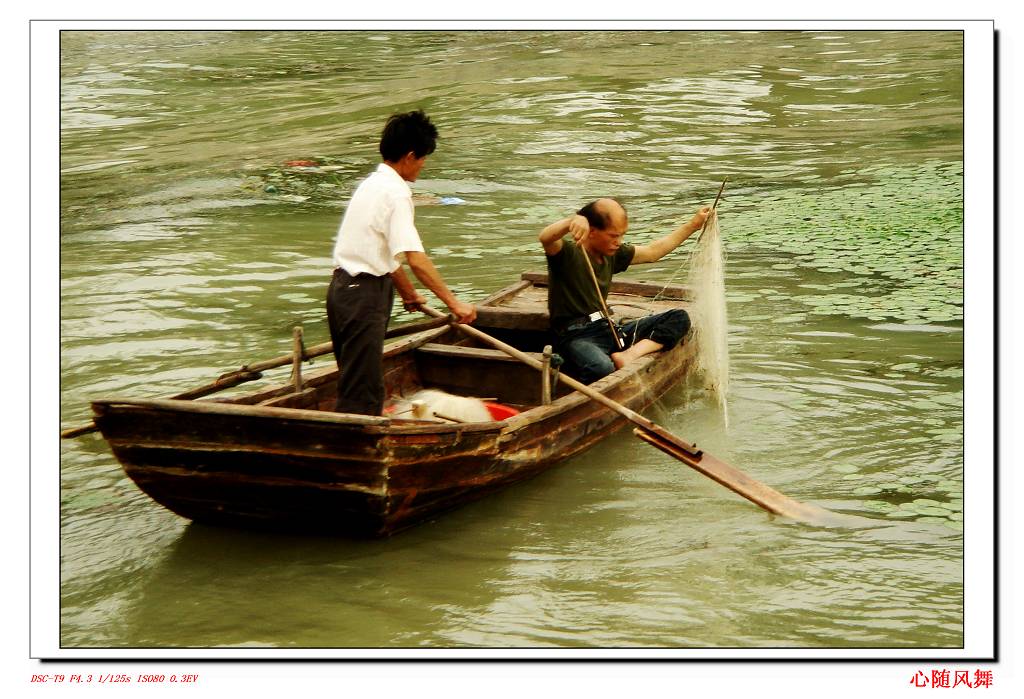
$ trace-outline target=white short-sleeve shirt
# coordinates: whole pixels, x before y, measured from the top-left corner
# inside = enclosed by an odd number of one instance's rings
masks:
[[[383,163],[355,189],[339,227],[333,254],[334,265],[353,275],[366,272],[377,276],[388,275],[401,265],[399,255],[412,251],[425,251],[414,223],[414,208],[411,191],[405,180],[391,167]]]

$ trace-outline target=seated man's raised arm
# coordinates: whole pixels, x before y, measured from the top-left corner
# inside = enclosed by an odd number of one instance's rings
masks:
[[[684,242],[688,238],[702,227],[710,212],[710,207],[701,207],[688,222],[681,225],[671,233],[651,243],[636,246],[635,253],[631,264],[651,263],[659,260]]]
[[[538,238],[544,248],[546,256],[558,255],[562,247],[562,238],[567,234],[572,234],[577,243],[584,241],[589,231],[589,224],[586,218],[577,213],[551,224],[543,229]]]

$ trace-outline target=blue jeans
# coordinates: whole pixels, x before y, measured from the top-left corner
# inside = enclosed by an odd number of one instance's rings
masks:
[[[575,374],[582,383],[591,383],[613,372],[615,367],[610,355],[619,350],[606,320],[602,318],[583,327],[565,332],[558,336],[557,351],[569,362],[568,373]],[[625,349],[643,339],[650,339],[662,345],[667,350],[679,343],[690,330],[690,318],[684,309],[675,309],[649,316],[619,326]]]

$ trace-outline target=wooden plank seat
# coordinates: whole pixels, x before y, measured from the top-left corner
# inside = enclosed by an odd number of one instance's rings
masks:
[[[416,349],[417,354],[426,354],[458,359],[481,360],[511,363],[519,363],[518,359],[511,357],[506,353],[496,349],[460,346],[456,345],[447,345],[436,343],[427,343]],[[542,353],[524,352],[529,356],[533,357],[538,361],[542,361],[543,357]]]

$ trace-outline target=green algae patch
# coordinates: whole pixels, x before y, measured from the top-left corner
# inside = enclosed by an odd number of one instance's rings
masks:
[[[844,315],[863,319],[896,321],[912,326],[963,323],[963,168],[960,162],[932,161],[913,166],[888,165],[857,171],[855,180],[808,193],[806,187],[756,194],[756,201],[745,201],[745,194],[728,198],[728,246],[760,246],[797,257],[796,262],[821,272],[821,278],[800,285],[810,293],[794,297],[816,315]],[[856,293],[837,293],[841,283],[854,286]]]
[[[853,495],[866,498],[860,506],[863,511],[888,518],[947,524],[954,529],[962,528],[963,514],[963,500],[959,496],[962,485],[954,479],[933,474],[919,474],[904,476],[894,479],[893,475],[875,474],[880,479],[878,484],[859,484],[852,491]],[[857,468],[847,464],[832,466],[833,471],[846,474],[840,480],[863,480],[868,477],[863,474],[846,472]]]
[[[895,519],[907,519],[914,518],[917,516],[914,511],[898,508],[885,513],[887,517]]]

